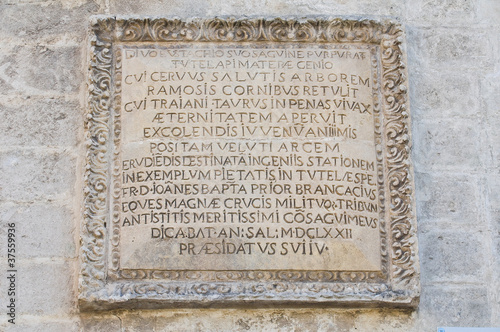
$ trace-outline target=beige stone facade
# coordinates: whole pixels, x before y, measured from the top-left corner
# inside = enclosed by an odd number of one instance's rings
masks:
[[[498,131],[500,124],[500,4],[497,0],[395,1],[308,1],[304,0],[252,1],[175,1],[149,2],[110,0],[25,1],[4,0],[0,4],[1,29],[0,38],[0,87],[3,97],[0,101],[0,265],[2,269],[0,281],[2,315],[0,331],[261,331],[435,331],[438,326],[500,327],[500,138]],[[78,306],[80,231],[84,208],[83,178],[85,161],[84,118],[88,105],[89,24],[91,16],[96,14],[210,18],[215,16],[250,17],[338,17],[358,19],[396,19],[406,30],[408,80],[412,119],[414,176],[419,249],[421,296],[417,310],[296,307],[236,307],[213,309],[180,308],[147,310],[124,310],[81,313]],[[16,233],[16,306],[15,325],[8,322],[7,310],[10,281],[8,277],[8,233],[13,227]]]

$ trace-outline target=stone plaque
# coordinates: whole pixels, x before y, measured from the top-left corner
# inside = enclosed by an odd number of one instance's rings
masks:
[[[88,148],[85,182],[85,212],[82,230],[80,293],[81,308],[154,307],[177,305],[231,305],[272,302],[279,304],[329,303],[333,305],[372,306],[416,306],[419,297],[418,264],[410,155],[410,133],[403,36],[400,26],[391,22],[355,21],[336,19],[245,19],[177,20],[158,18],[95,17],[91,32],[89,108],[86,125]]]

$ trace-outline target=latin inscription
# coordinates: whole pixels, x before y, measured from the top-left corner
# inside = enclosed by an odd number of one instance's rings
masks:
[[[320,305],[416,307],[419,296],[419,268],[414,204],[404,31],[399,24],[389,21],[313,18],[171,19],[159,17],[98,16],[91,18],[89,41],[89,106],[85,115],[86,155],[83,182],[84,207],[80,239],[79,307],[84,310],[178,307],[182,305],[270,305],[315,303]]]
[[[380,216],[375,140],[374,77],[372,70],[372,46],[295,44],[291,47],[274,44],[256,44],[249,46],[199,43],[179,43],[172,46],[121,46],[121,141],[118,149],[120,156],[120,266],[124,269],[192,270],[309,270],[380,271],[381,265],[379,220]]]

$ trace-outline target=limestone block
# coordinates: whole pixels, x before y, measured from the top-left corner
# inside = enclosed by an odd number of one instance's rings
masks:
[[[0,5],[0,20],[3,24],[2,37],[21,38],[28,40],[34,40],[45,39],[65,34],[70,34],[79,40],[83,40],[86,34],[87,18],[89,15],[101,13],[104,9],[103,1],[99,0],[43,1],[19,1],[9,0]]]
[[[140,312],[135,313],[131,313],[130,315],[125,315],[121,316],[122,326],[124,327],[124,331],[128,332],[151,331],[155,330],[156,321],[155,316],[151,315],[144,315]],[[196,325],[192,322],[185,325],[187,329],[193,329]],[[201,325],[196,326],[201,330],[205,330]]]
[[[415,1],[411,1],[407,8],[408,18],[412,23],[420,25],[427,25],[442,24],[459,26],[471,23],[475,18],[476,1],[472,0],[443,0],[437,1],[417,0]]]
[[[308,0],[284,0],[274,1],[266,0],[250,1],[238,0],[220,1],[216,0],[204,1],[195,1],[167,0],[143,3],[131,0],[110,0],[111,13],[125,14],[176,15],[183,17],[190,16],[217,16],[226,15],[231,16],[238,15],[261,16],[265,17],[274,16],[293,16],[298,17],[310,14],[332,16],[347,15],[372,16],[376,15],[391,16],[401,16],[404,8],[395,0],[386,1],[380,0],[375,1],[365,0],[361,1],[329,0],[314,1]]]
[[[88,315],[81,315],[81,322],[83,331],[88,332],[111,332],[120,331],[121,327],[121,321],[119,317],[115,315],[99,315],[92,314]]]
[[[476,225],[480,222],[480,218],[477,212],[479,200],[479,194],[477,186],[478,176],[449,175],[442,175],[438,173],[416,173],[416,186],[417,212],[420,223],[443,221],[450,222],[456,224],[465,224]]]
[[[338,0],[334,2],[327,0],[322,0],[321,4],[329,5],[328,11],[320,13],[322,14],[335,15],[338,5],[353,4],[357,7],[352,10],[346,11],[343,15],[350,15],[355,14],[370,18],[385,18],[392,19],[404,16],[404,13],[406,5],[402,5],[400,1],[396,0],[380,0],[372,1],[374,0],[352,1]],[[314,7],[314,1],[310,1]]]
[[[8,151],[0,152],[0,199],[23,201],[30,201],[36,199],[61,199],[71,192],[75,179],[76,165],[75,158],[66,152],[46,152],[34,150],[14,150]]]
[[[496,0],[479,0],[477,6],[478,14],[478,18],[482,24],[494,25],[499,26],[500,24],[500,20],[498,19],[500,16],[500,2]]]
[[[419,331],[434,331],[437,326],[469,326],[482,327],[491,326],[490,322],[491,308],[488,303],[488,298],[487,289],[482,287],[468,286],[444,287],[441,285],[424,287],[422,294],[419,316],[422,324]]]
[[[46,98],[25,101],[14,98],[11,100],[0,101],[0,117],[2,120],[0,123],[0,145],[5,146],[13,145],[32,146],[74,146],[77,144],[80,124],[83,123],[82,116],[84,112],[78,102],[73,100],[69,100]]]
[[[66,207],[55,204],[39,204],[22,205],[10,203],[0,204],[0,238],[6,238],[7,223],[15,223],[16,235],[16,246],[21,258],[54,257],[75,257],[76,253],[74,236],[75,228],[70,210]],[[6,240],[1,242],[2,253],[7,252],[5,244]]]
[[[482,101],[482,105],[485,109],[485,113],[488,119],[500,119],[500,67],[497,70],[490,72],[483,77],[480,81],[481,97]]]
[[[485,124],[483,129],[485,135],[487,148],[486,161],[488,169],[495,173],[500,172],[500,133],[498,129],[500,125],[500,67],[497,70],[485,75],[481,81],[481,87],[482,107],[484,108]]]
[[[413,119],[429,119],[457,117],[466,118],[478,118],[480,111],[479,85],[476,78],[464,79],[463,75],[453,70],[447,71],[438,71],[424,70],[420,71],[416,68],[410,73],[410,94]]]
[[[2,49],[0,52],[0,88],[6,93],[13,94],[40,95],[49,93],[56,94],[65,94],[76,93],[84,81],[84,72],[82,72],[81,51],[79,47],[75,46],[48,46],[39,44],[35,46],[21,45],[2,45]]]
[[[492,310],[496,313],[500,312],[500,230],[497,229],[496,232],[494,231],[492,251],[493,262],[492,263],[492,275],[491,294]],[[500,315],[493,315],[492,326],[500,326]],[[496,213],[496,219],[492,222],[495,222],[498,228],[500,228],[500,213]]]
[[[476,231],[459,230],[455,231],[447,230],[439,230],[435,228],[434,230],[420,233],[419,240],[421,244],[420,256],[422,267],[422,283],[441,281],[469,282],[482,283],[487,266],[484,255],[485,253],[484,234],[480,232]]]
[[[269,15],[277,9],[274,7],[286,8],[286,5],[279,1],[269,2],[265,0],[258,0],[250,2],[243,0],[235,0],[223,2],[215,0],[211,0],[209,1],[208,15],[234,15],[234,13],[241,13],[245,15],[263,15],[260,11],[267,10],[267,15]]]
[[[68,315],[76,310],[76,298],[74,294],[74,263],[63,261],[51,261],[35,262],[25,261],[18,264],[18,292],[17,303],[19,315],[34,315],[38,316],[53,315]]]
[[[492,210],[496,211],[500,211],[500,190],[497,188],[500,188],[500,179],[496,176],[492,176],[487,178],[487,186],[489,198],[489,206]]]
[[[155,330],[164,332],[171,331],[178,331],[184,329],[188,330],[205,331],[287,331],[295,329],[299,329],[302,331],[319,331],[323,330],[318,323],[313,317],[312,312],[307,310],[228,310],[225,314],[217,310],[184,310],[173,313],[162,311],[155,315],[142,312],[138,312],[130,314],[121,315],[121,319],[126,332],[138,332]]]
[[[486,188],[488,203],[487,207],[489,211],[493,233],[492,236],[495,237],[500,237],[500,180],[497,173],[491,174],[486,174]],[[500,258],[500,251],[496,251],[496,255]]]
[[[2,253],[0,256],[0,268],[4,271],[1,279],[0,277],[0,288],[4,293],[0,299],[0,305],[2,305],[2,308],[6,308],[4,316],[0,324],[0,332],[5,330],[4,326],[9,322],[6,321],[10,318],[7,314],[9,309],[7,309],[8,302],[9,291],[10,281],[6,272],[8,270],[7,257],[7,252],[3,242],[1,246]],[[4,239],[6,238],[5,232],[2,232],[0,235]],[[6,241],[1,241],[4,242]]]
[[[487,30],[470,28],[466,29],[435,28],[429,29],[412,27],[407,30],[408,40],[408,48],[409,58],[416,63],[409,65],[415,68],[419,67],[422,70],[432,69],[441,71],[446,68],[457,70],[460,66],[463,77],[467,77],[463,71],[467,68],[480,68],[493,64],[491,41],[492,37]]]
[[[126,331],[142,332],[154,330],[159,332],[176,331],[298,331],[334,331],[339,332],[362,331],[371,331],[376,327],[376,331],[387,332],[398,331],[413,332],[420,332],[414,325],[415,314],[407,311],[399,310],[384,311],[367,309],[363,310],[293,308],[295,309],[248,309],[244,310],[236,309],[215,310],[211,309],[189,309],[124,312],[117,313]],[[96,317],[94,325],[98,325],[100,320],[107,316],[113,326],[115,318],[105,315]],[[84,321],[88,319],[85,315]]]
[[[494,279],[497,284],[500,284],[500,231],[498,231],[494,233],[493,242],[493,254],[494,262],[497,263],[493,265],[494,269]],[[498,287],[495,289],[499,290],[499,292],[497,292],[497,300],[499,305],[500,303],[500,290]],[[500,223],[500,219],[496,219],[496,223]]]
[[[332,1],[326,0],[317,1],[305,0],[295,1],[297,0],[287,0],[275,1],[265,0],[262,7],[261,5],[256,9],[260,10],[259,15],[272,15],[281,16],[286,15],[297,16],[310,14],[319,15],[335,16],[344,15],[355,15],[372,17],[375,15],[386,15],[399,16],[402,12],[402,6],[394,6],[394,1],[365,1],[354,1],[336,0]],[[212,1],[215,3],[218,1]]]
[[[25,331],[36,332],[44,332],[48,331],[55,332],[74,332],[81,331],[80,325],[77,319],[67,320],[55,319],[49,320],[45,319],[35,320],[31,317],[19,317],[15,325],[9,324],[5,326],[5,332],[21,332]]]
[[[1,325],[2,331],[35,331],[35,326],[45,326],[37,319],[46,316],[59,317],[55,323],[69,318],[71,313],[76,310],[74,291],[75,280],[74,279],[74,263],[62,261],[42,260],[37,261],[22,259],[24,252],[17,251],[17,258],[16,267],[17,271],[15,283],[16,312],[15,325],[7,324],[5,330]],[[7,304],[7,295],[0,297],[0,305],[6,309]],[[36,331],[70,331],[69,327],[65,329],[62,328],[58,329],[44,329]],[[1,279],[7,279],[7,274]],[[5,292],[7,294],[6,288],[2,288]],[[73,326],[73,322],[67,326]],[[50,320],[43,320],[48,323]],[[5,286],[2,282],[1,287]]]
[[[498,241],[500,237],[500,210],[496,209],[497,210],[493,209],[490,213],[491,222],[493,226],[493,234],[492,234],[496,242],[497,241]],[[500,250],[496,250],[498,251],[494,251],[494,253],[500,260]],[[500,264],[499,266],[496,267],[500,267]]]
[[[163,15],[188,17],[195,17],[206,16],[208,7],[207,2],[203,1],[164,0],[160,1],[140,2],[133,0],[110,0],[110,10],[112,13],[121,14],[150,15]]]
[[[476,171],[481,168],[481,154],[484,150],[481,140],[480,132],[474,128],[478,125],[471,121],[455,119],[437,119],[432,118],[413,122],[414,146],[413,155],[417,172],[423,172],[431,170]]]
[[[500,128],[500,116],[496,118],[494,117],[488,117],[484,128],[485,130],[484,134],[485,136],[485,148],[487,152],[485,156],[485,162],[488,169],[494,174],[498,174],[500,171],[500,131],[497,129]]]
[[[500,232],[498,231],[494,237],[493,246],[493,256],[494,260],[493,264],[493,281],[491,291],[492,289],[492,310],[496,313],[500,312]],[[493,315],[492,326],[500,326],[500,315]],[[500,214],[496,220],[497,224],[500,224]]]

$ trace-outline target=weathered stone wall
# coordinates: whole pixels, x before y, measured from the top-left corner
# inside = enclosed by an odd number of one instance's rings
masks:
[[[215,331],[274,330],[395,331],[435,331],[437,326],[500,326],[500,122],[500,2],[496,0],[258,0],[192,1],[80,0],[2,0],[0,4],[0,91],[0,229],[1,307],[0,331],[170,331],[192,330]],[[78,242],[82,208],[81,176],[84,157],[83,116],[86,105],[87,31],[89,16],[95,14],[124,14],[210,17],[223,15],[280,16],[317,15],[398,19],[406,27],[411,105],[422,289],[421,302],[417,311],[334,309],[180,309],[145,311],[126,311],[80,314],[76,302],[78,275]],[[8,324],[6,315],[7,223],[16,223],[17,239],[17,308],[16,325]]]

